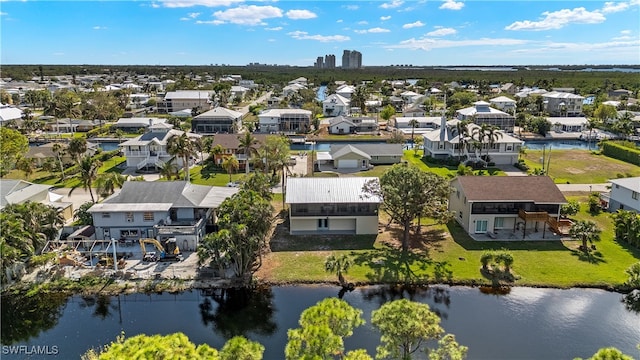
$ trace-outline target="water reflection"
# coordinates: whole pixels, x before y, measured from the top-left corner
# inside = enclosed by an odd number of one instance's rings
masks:
[[[623,296],[623,297],[622,301],[628,311],[633,312],[637,314],[640,314],[640,290],[636,289],[629,293]]]
[[[274,310],[273,303],[273,293],[270,287],[260,287],[255,289],[244,288],[232,289],[213,289],[201,292],[205,297],[199,305],[200,315],[205,326],[212,325],[214,330],[226,339],[241,335],[249,338],[249,333],[265,336],[272,335],[278,328],[273,319]]]
[[[385,286],[368,287],[361,290],[362,298],[368,302],[375,303],[378,307],[390,301],[404,299],[423,302],[426,300],[435,304],[443,304],[447,310],[451,303],[450,291],[448,287],[433,286],[425,287],[420,287],[405,285],[387,285]],[[448,318],[448,312],[438,307],[432,307],[432,310],[444,319]]]
[[[66,306],[68,299],[67,294],[56,293],[37,296],[15,295],[3,295],[1,298],[1,319],[0,326],[1,330],[0,341],[3,345],[10,345],[19,342],[23,342],[37,336],[42,332],[50,329],[56,326]]]

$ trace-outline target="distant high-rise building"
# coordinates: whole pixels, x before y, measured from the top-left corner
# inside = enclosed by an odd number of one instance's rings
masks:
[[[334,69],[335,67],[335,55],[331,54],[327,55],[325,55],[324,63],[324,67],[328,69]]]
[[[318,56],[316,61],[314,65],[315,68],[324,68],[323,58],[322,56]]]
[[[362,54],[355,50],[344,50],[342,58],[342,69],[357,69],[362,67]]]

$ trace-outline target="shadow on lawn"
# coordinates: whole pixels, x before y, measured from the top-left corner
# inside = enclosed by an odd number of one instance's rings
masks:
[[[370,268],[370,272],[365,275],[369,281],[381,283],[396,283],[408,285],[419,284],[423,284],[429,281],[434,280],[438,282],[449,281],[453,278],[453,273],[450,265],[447,261],[441,262],[434,261],[428,258],[426,252],[415,249],[409,252],[405,253],[398,249],[390,246],[384,246],[384,247],[366,252],[356,253],[352,253],[354,264]]]
[[[580,249],[572,249],[571,251],[573,256],[575,256],[581,261],[590,263],[595,264],[606,263],[603,254],[599,251],[590,251],[586,252]]]

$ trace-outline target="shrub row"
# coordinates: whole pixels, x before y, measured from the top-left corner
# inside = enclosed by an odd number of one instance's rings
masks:
[[[631,147],[627,144],[628,142],[611,141],[607,141],[602,143],[602,153],[607,156],[640,166],[640,151],[635,146]]]

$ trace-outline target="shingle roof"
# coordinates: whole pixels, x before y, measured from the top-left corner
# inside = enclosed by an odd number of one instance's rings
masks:
[[[369,197],[364,194],[362,190],[365,183],[369,181],[380,181],[375,177],[351,177],[329,178],[296,178],[292,177],[287,179],[287,184],[286,203],[292,204],[315,203],[380,203],[381,199],[376,196]]]
[[[532,201],[536,203],[566,203],[567,201],[562,193],[550,177],[546,176],[517,176],[513,177],[505,176],[460,176],[451,181],[453,182],[458,181],[468,201]]]
[[[371,159],[371,156],[359,149],[354,146],[350,145],[345,145],[347,146],[343,146],[336,150],[331,152],[332,157],[335,161],[342,157],[348,154],[354,153],[366,159]]]

